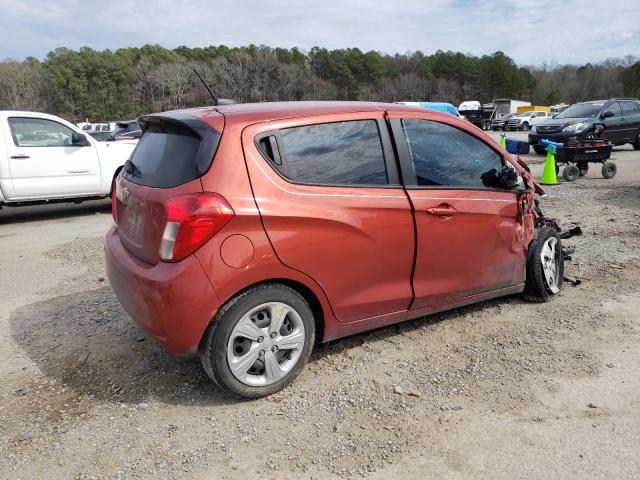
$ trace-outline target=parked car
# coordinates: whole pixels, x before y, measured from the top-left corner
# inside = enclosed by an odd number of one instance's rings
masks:
[[[640,150],[640,100],[629,98],[615,98],[608,100],[602,100],[576,103],[554,117],[538,125],[529,133],[529,142],[537,153],[544,154],[545,150],[539,145],[540,139],[547,139],[557,142],[563,143],[571,139],[583,140],[597,137],[595,133],[598,125],[604,125],[602,136],[616,145],[631,144],[635,150]]]
[[[552,118],[553,117],[554,117],[568,108],[571,106],[563,103],[562,104],[552,105],[550,108]]]
[[[527,111],[525,112],[521,112],[514,115],[510,118],[505,125],[505,130],[509,131],[514,130],[521,130],[525,131],[530,129],[533,126],[543,122],[552,117],[547,111]]]
[[[103,132],[98,131],[94,132],[87,132],[91,137],[100,142],[104,142],[113,140],[112,139],[111,132]]]
[[[118,141],[121,140],[128,140],[139,139],[142,133],[142,132],[138,123],[137,120],[132,120],[128,121],[116,122],[116,129],[110,133],[110,140]]]
[[[464,120],[438,112],[403,105],[356,102],[289,102],[230,105],[147,115],[138,119],[144,135],[117,180],[113,204],[114,225],[106,235],[106,264],[110,282],[121,303],[139,327],[174,354],[199,353],[205,371],[223,390],[242,397],[258,397],[274,393],[290,383],[304,366],[316,341],[322,342],[495,297],[523,292],[526,298],[545,302],[559,292],[563,277],[563,249],[555,226],[535,205],[533,192],[543,193],[533,181],[524,162],[502,150],[496,142]]]
[[[103,198],[110,195],[115,177],[136,146],[130,142],[111,145],[97,142],[74,125],[56,116],[41,113],[17,111],[0,111],[0,207],[37,203],[72,200],[77,201],[93,198]]]
[[[89,134],[99,132],[108,133],[115,130],[117,122],[97,123],[82,122],[77,124],[78,128],[79,128],[84,132]]]
[[[397,104],[401,104],[406,105],[415,106],[432,110],[450,114],[457,117],[461,117],[461,116],[455,107],[451,103],[441,102],[396,102]]]
[[[516,114],[506,114],[499,117],[494,118],[491,122],[491,129],[494,131],[501,130],[505,130],[506,122]]]

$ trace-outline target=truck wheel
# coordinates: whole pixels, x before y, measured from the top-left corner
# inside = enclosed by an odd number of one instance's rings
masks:
[[[571,182],[575,181],[578,177],[580,172],[579,171],[578,167],[575,165],[568,165],[564,168],[563,172],[563,176],[566,181]]]
[[[607,179],[614,177],[617,172],[617,167],[615,163],[608,161],[603,163],[602,170],[602,176]]]
[[[528,131],[529,129],[529,124],[526,122],[522,124],[521,129],[523,131]]]
[[[564,274],[564,259],[561,241],[556,230],[551,227],[545,226],[537,231],[537,236],[531,243],[528,251],[525,288],[523,294],[525,300],[538,303],[547,302],[561,291]]]
[[[296,291],[285,285],[273,283],[253,287],[237,295],[219,310],[204,336],[199,349],[201,362],[207,374],[222,390],[241,398],[258,398],[272,394],[288,386],[304,367],[311,353],[315,338],[315,325],[313,313],[305,299]]]
[[[589,168],[589,164],[585,162],[580,162],[582,163],[578,163],[579,175],[581,177],[585,176],[588,172]]]
[[[541,146],[537,145],[534,145],[533,148],[536,154],[543,155],[547,153],[545,148]]]

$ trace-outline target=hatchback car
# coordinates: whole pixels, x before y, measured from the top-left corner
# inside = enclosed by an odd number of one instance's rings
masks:
[[[546,301],[561,291],[565,258],[555,223],[541,214],[533,195],[541,192],[522,161],[501,149],[493,140],[467,122],[450,115],[404,105],[351,102],[296,102],[230,105],[148,115],[139,119],[143,133],[137,148],[116,181],[113,209],[115,223],[106,236],[107,271],[113,288],[127,312],[141,328],[173,354],[198,354],[207,373],[224,390],[241,397],[259,397],[276,392],[291,382],[307,361],[315,344],[483,300],[522,292],[531,300]]]

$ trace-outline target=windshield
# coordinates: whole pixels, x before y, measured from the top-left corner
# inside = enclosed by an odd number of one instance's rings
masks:
[[[604,106],[605,102],[590,102],[586,103],[581,103],[575,104],[569,107],[554,118],[574,118],[595,117],[599,113],[603,106]]]

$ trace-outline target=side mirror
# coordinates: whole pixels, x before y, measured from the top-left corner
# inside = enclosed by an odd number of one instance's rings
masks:
[[[75,146],[89,146],[90,144],[89,140],[88,139],[84,134],[76,132],[75,131],[72,135],[72,145]]]
[[[609,118],[614,116],[614,113],[611,111],[610,110],[603,112],[600,116],[600,118],[604,120],[604,119]]]
[[[506,165],[499,171],[492,169],[482,174],[481,179],[485,187],[490,188],[497,188],[510,191],[517,190],[522,190],[525,188],[523,179],[512,165]]]

